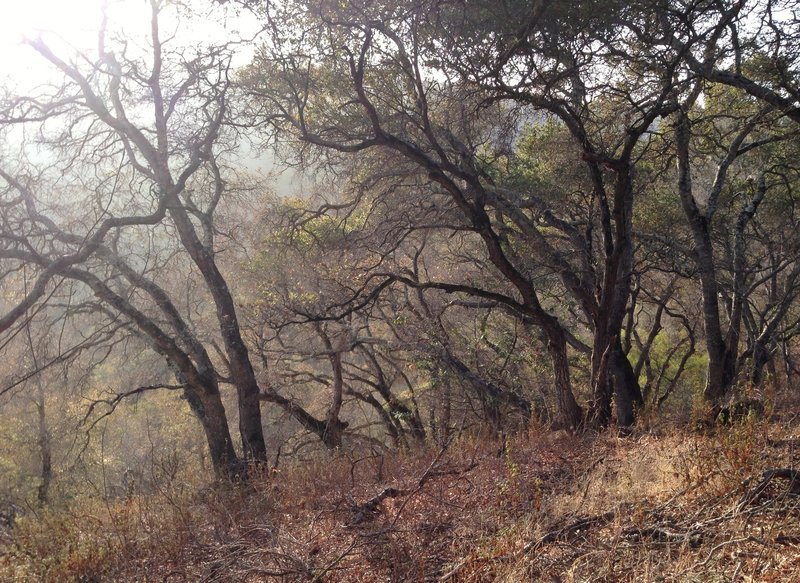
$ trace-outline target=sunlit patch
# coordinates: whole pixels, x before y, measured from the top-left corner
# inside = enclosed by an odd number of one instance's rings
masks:
[[[54,32],[70,40],[81,35],[97,30],[101,19],[103,0],[72,0],[68,2],[61,0],[29,0],[25,2],[9,2],[3,8],[3,17],[0,21],[0,33],[4,43],[13,42],[19,43],[24,39],[46,32]]]
[[[125,36],[130,28],[137,28],[137,24],[146,29],[148,25],[150,7],[149,2],[138,0],[29,0],[25,2],[10,2],[3,6],[3,15],[0,21],[0,84],[6,87],[35,84],[47,81],[53,72],[44,60],[33,57],[32,51],[25,42],[43,36],[51,46],[67,44],[72,48],[61,52],[67,54],[75,50],[89,54],[96,50],[98,45],[98,33],[106,21],[108,27]]]
[[[88,61],[95,60],[98,48],[99,32],[105,30],[105,48],[111,50],[125,50],[129,56],[140,50],[148,50],[153,6],[149,0],[28,0],[24,2],[6,2],[0,20],[0,86],[6,89],[28,87],[53,80],[54,71],[50,65],[36,56],[26,42],[41,37],[59,54],[76,56],[81,52]],[[163,0],[157,4],[162,38],[169,40],[171,46],[186,46],[206,42],[230,42],[232,33],[236,38],[241,27],[252,37],[259,27],[257,21],[247,22],[230,12],[211,2],[205,8],[189,11],[182,5]]]

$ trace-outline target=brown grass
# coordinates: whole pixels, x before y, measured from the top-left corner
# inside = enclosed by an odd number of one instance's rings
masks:
[[[626,437],[536,433],[507,440],[461,439],[443,452],[433,449],[413,454],[343,454],[273,472],[242,487],[205,489],[191,494],[173,484],[160,491],[115,502],[83,501],[67,509],[23,517],[0,551],[0,580],[65,582],[312,581],[382,582],[387,581],[543,581],[547,582],[616,581],[800,581],[800,497],[786,492],[789,483],[775,479],[756,500],[743,497],[765,469],[797,467],[800,441],[794,422],[747,423],[707,436],[676,432],[659,435],[647,433]],[[399,489],[401,495],[384,499],[365,519],[353,524],[358,508],[389,486]]]

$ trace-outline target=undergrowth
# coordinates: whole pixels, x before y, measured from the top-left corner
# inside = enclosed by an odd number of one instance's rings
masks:
[[[267,472],[245,484],[190,489],[183,484],[165,484],[155,492],[137,493],[113,501],[87,500],[22,516],[0,542],[0,581],[18,582],[346,581],[351,582],[408,581],[542,581],[546,582],[647,581],[800,581],[800,479],[796,475],[800,442],[793,419],[782,422],[747,421],[709,434],[643,431],[627,437],[536,432],[504,440],[462,439],[444,448],[405,453],[349,452]]]

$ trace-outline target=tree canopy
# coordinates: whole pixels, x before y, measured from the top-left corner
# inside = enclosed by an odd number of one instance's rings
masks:
[[[643,411],[687,413],[698,398],[714,416],[744,394],[793,382],[800,282],[797,195],[800,106],[798,24],[793,4],[782,0],[698,2],[597,0],[577,3],[441,0],[239,2],[226,16],[254,32],[251,38],[227,29],[192,44],[177,33],[202,18],[182,4],[152,0],[139,37],[103,17],[95,48],[76,48],[45,34],[25,40],[32,57],[50,67],[46,84],[4,89],[0,104],[0,264],[2,346],[20,365],[5,372],[5,394],[12,410],[23,395],[33,399],[39,423],[43,500],[52,477],[50,401],[73,403],[85,391],[81,428],[94,427],[126,399],[148,399],[157,391],[178,394],[198,423],[215,474],[242,477],[291,445],[299,452],[308,435],[331,451],[362,441],[376,447],[409,448],[476,428],[496,435],[535,423],[571,431],[615,426],[629,432]],[[277,191],[253,161],[273,157],[290,174],[294,192]],[[178,405],[171,400],[162,411],[167,424]],[[231,7],[207,7],[216,18]]]

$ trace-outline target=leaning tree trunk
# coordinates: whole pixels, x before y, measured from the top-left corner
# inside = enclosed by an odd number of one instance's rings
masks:
[[[175,375],[179,382],[185,384],[184,395],[193,413],[200,423],[205,435],[212,466],[217,477],[224,478],[238,478],[243,477],[243,465],[234,449],[226,414],[216,382],[212,381],[205,383],[197,384],[187,382],[186,375],[176,369]]]
[[[338,447],[335,440],[330,436],[337,435],[341,436],[348,426],[348,422],[337,418],[335,422],[331,418],[322,419],[318,419],[311,414],[300,404],[279,394],[271,386],[266,386],[264,392],[260,395],[260,399],[266,402],[274,403],[281,407],[284,411],[290,415],[308,431],[318,436],[325,446],[329,448]]]
[[[205,433],[213,466],[217,476],[238,477],[242,471],[240,461],[233,447],[224,407],[222,403],[214,367],[203,366],[201,371],[192,357],[179,347],[175,339],[163,331],[157,323],[130,303],[127,298],[118,294],[104,282],[91,273],[73,268],[64,269],[64,275],[83,282],[91,288],[96,297],[126,316],[134,323],[141,334],[148,339],[155,351],[165,357],[179,382],[184,386],[184,394],[193,412],[201,423]],[[195,354],[195,358],[204,361],[202,355]]]
[[[241,335],[234,301],[225,279],[219,270],[214,257],[213,251],[203,244],[178,196],[172,195],[174,202],[169,211],[184,246],[200,272],[215,303],[220,331],[224,344],[231,376],[237,391],[239,414],[239,427],[243,452],[245,459],[265,463],[267,456],[261,415],[260,390],[249,356],[248,350]]]
[[[572,390],[568,360],[566,336],[558,323],[548,326],[544,329],[547,339],[547,347],[553,370],[556,411],[556,425],[568,429],[575,429],[583,423],[584,413],[576,401]]]
[[[507,405],[520,413],[526,426],[530,420],[531,414],[531,404],[529,400],[486,379],[475,373],[444,344],[435,354],[444,363],[457,379],[471,387],[481,403],[485,414],[494,431],[498,432],[502,431],[502,414],[501,405]]]
[[[241,463],[234,449],[223,405],[218,395],[205,395],[201,397],[203,411],[200,420],[205,433],[213,466],[217,475],[227,477],[241,477],[242,470]]]

